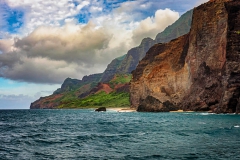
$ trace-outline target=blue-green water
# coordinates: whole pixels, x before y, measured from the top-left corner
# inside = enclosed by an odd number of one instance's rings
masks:
[[[91,110],[0,110],[0,159],[96,159],[185,159],[240,159],[240,115],[218,115],[203,113],[141,113],[95,112]]]

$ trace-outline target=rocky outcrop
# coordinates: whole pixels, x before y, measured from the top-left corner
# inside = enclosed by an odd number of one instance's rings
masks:
[[[140,99],[139,106],[137,109],[138,112],[166,112],[173,111],[177,110],[177,107],[168,101],[163,102],[163,103],[159,100],[151,96],[148,96],[144,99]]]
[[[101,107],[94,110],[97,112],[106,112],[106,107]]]
[[[57,94],[59,95],[53,95],[45,97],[42,97],[35,101],[36,102],[31,103],[30,108],[31,109],[53,109],[59,105],[59,102],[55,102],[55,100],[62,97],[64,95],[60,94]]]
[[[185,35],[168,43],[162,44],[156,44],[149,50],[144,58],[139,64],[136,70],[132,72],[133,76],[131,83],[131,87],[130,91],[131,95],[131,101],[132,107],[137,108],[141,107],[141,111],[145,110],[148,111],[153,109],[149,109],[151,101],[147,100],[149,104],[145,106],[145,99],[149,97],[149,96],[154,98],[160,102],[155,104],[156,100],[154,100],[154,111],[171,111],[170,108],[168,110],[166,105],[165,107],[165,102],[169,102],[176,107],[170,107],[175,109],[177,106],[177,104],[181,102],[181,100],[186,93],[190,84],[188,77],[188,69],[185,63],[185,58],[187,54],[188,48],[188,42],[189,36]],[[156,105],[161,103],[157,109]]]
[[[238,101],[240,94],[240,10],[240,2],[228,0],[215,0],[204,4],[194,9],[193,14],[193,19],[190,33],[177,39],[165,44],[158,44],[152,47],[148,52],[146,56],[139,64],[137,68],[133,73],[133,79],[131,82],[131,103],[134,108],[140,108],[146,111],[152,106],[156,108],[156,101],[161,102],[160,108],[164,105],[164,101],[170,103],[179,109],[201,111],[210,111],[225,113],[229,113],[236,112]],[[150,96],[156,99],[152,103],[148,100],[148,105],[143,105],[144,100]],[[171,110],[172,106],[168,109]]]

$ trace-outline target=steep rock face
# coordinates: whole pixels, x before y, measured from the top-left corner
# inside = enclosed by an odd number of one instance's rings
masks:
[[[224,92],[220,106],[220,111],[227,112],[240,112],[240,2],[238,1],[234,1],[232,2],[226,3],[226,7],[228,14],[228,22],[227,43],[227,51],[226,60],[227,58],[225,75],[227,78],[227,82],[224,89]]]
[[[240,61],[239,56],[239,44],[240,46],[239,36],[236,31],[240,30],[240,2],[235,2],[227,0],[215,0],[200,6],[194,10],[193,22],[189,40],[190,43],[188,55],[186,59],[186,62],[189,68],[191,80],[192,84],[188,94],[185,97],[181,105],[182,108],[186,110],[211,110],[215,112],[228,113],[236,112],[237,100],[240,94],[239,82],[240,78],[239,72],[240,72],[239,65]]]
[[[240,26],[240,2],[227,0],[215,0],[204,4],[194,9],[192,25],[190,33],[169,43],[156,45],[150,49],[145,58],[139,64],[137,68],[133,73],[133,79],[131,83],[131,99],[132,107],[136,108],[140,107],[143,108],[142,102],[150,95],[162,103],[169,102],[181,109],[188,110],[221,112],[225,113],[237,111],[237,106],[240,93]],[[147,111],[151,103],[145,106],[145,110]],[[154,101],[153,106],[157,105]],[[179,56],[183,58],[178,59]]]
[[[117,73],[131,73],[137,66],[140,60],[144,57],[146,53],[149,49],[151,47],[155,44],[155,41],[153,39],[149,38],[146,38],[142,40],[141,44],[137,47],[133,48],[129,50],[126,56],[117,70]]]
[[[170,111],[171,109],[176,110],[176,106],[181,100],[188,89],[189,84],[188,77],[188,70],[187,66],[184,66],[184,61],[187,54],[188,44],[188,35],[185,35],[168,43],[162,44],[156,44],[149,50],[144,58],[139,64],[136,70],[132,72],[133,76],[131,83],[131,87],[130,91],[131,95],[131,101],[132,107],[137,108],[141,111]],[[151,102],[148,97],[152,97],[150,99],[157,99],[153,101],[154,107],[150,107]],[[159,108],[156,108],[157,104],[159,104]],[[167,106],[171,106],[171,108],[167,109]]]
[[[31,109],[52,109],[59,105],[59,102],[55,102],[54,100],[55,100],[62,97],[63,95],[61,94],[57,94],[59,95],[53,95],[45,97],[42,97],[35,101],[36,102],[31,103],[30,108]]]

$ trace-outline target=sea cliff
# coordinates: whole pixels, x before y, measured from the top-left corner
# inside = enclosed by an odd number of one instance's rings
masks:
[[[181,16],[178,20],[168,27],[162,32],[157,35],[155,40],[148,38],[144,38],[139,46],[133,48],[128,51],[126,55],[116,58],[110,62],[106,69],[103,73],[85,76],[80,80],[68,78],[63,82],[62,86],[58,89],[50,96],[42,97],[31,104],[30,109],[45,109],[68,108],[80,108],[99,107],[103,106],[110,107],[115,107],[130,106],[129,95],[129,82],[131,78],[131,72],[136,69],[139,62],[146,54],[150,47],[157,43],[163,43],[168,42],[173,39],[185,34],[189,32],[192,19],[192,9]]]
[[[130,85],[131,106],[139,111],[169,111],[181,109],[185,110],[204,111],[209,111],[221,113],[229,113],[238,112],[240,89],[240,2],[228,0],[212,0],[194,9],[193,14],[193,18],[190,32],[187,34],[171,41],[172,42],[161,44],[157,44],[150,48],[146,55],[133,72],[133,78]]]

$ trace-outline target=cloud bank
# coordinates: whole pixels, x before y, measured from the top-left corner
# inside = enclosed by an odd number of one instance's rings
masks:
[[[165,28],[179,18],[179,14],[176,12],[169,9],[155,11],[155,16],[147,18],[141,21],[132,21],[125,15],[125,11],[120,14],[117,10],[111,15],[103,15],[96,18],[92,18],[87,24],[81,24],[74,22],[69,22],[62,26],[49,26],[45,25],[37,28],[28,35],[21,38],[14,38],[14,40],[0,40],[0,49],[2,53],[0,56],[0,76],[8,79],[27,82],[57,84],[62,83],[65,78],[69,77],[81,79],[84,75],[103,72],[107,65],[112,59],[127,53],[129,49],[139,44],[142,39],[146,37],[154,37]]]
[[[113,59],[127,53],[129,49],[140,44],[141,40],[146,37],[155,38],[156,34],[160,32],[167,26],[174,22],[180,15],[196,6],[208,0],[150,0],[60,0],[56,1],[48,0],[0,0],[0,109],[19,108],[29,108],[30,103],[41,96],[45,96],[50,94],[60,86],[64,79],[68,77],[81,79],[85,75],[96,73],[103,72],[109,62]],[[40,92],[44,90],[48,92]]]

